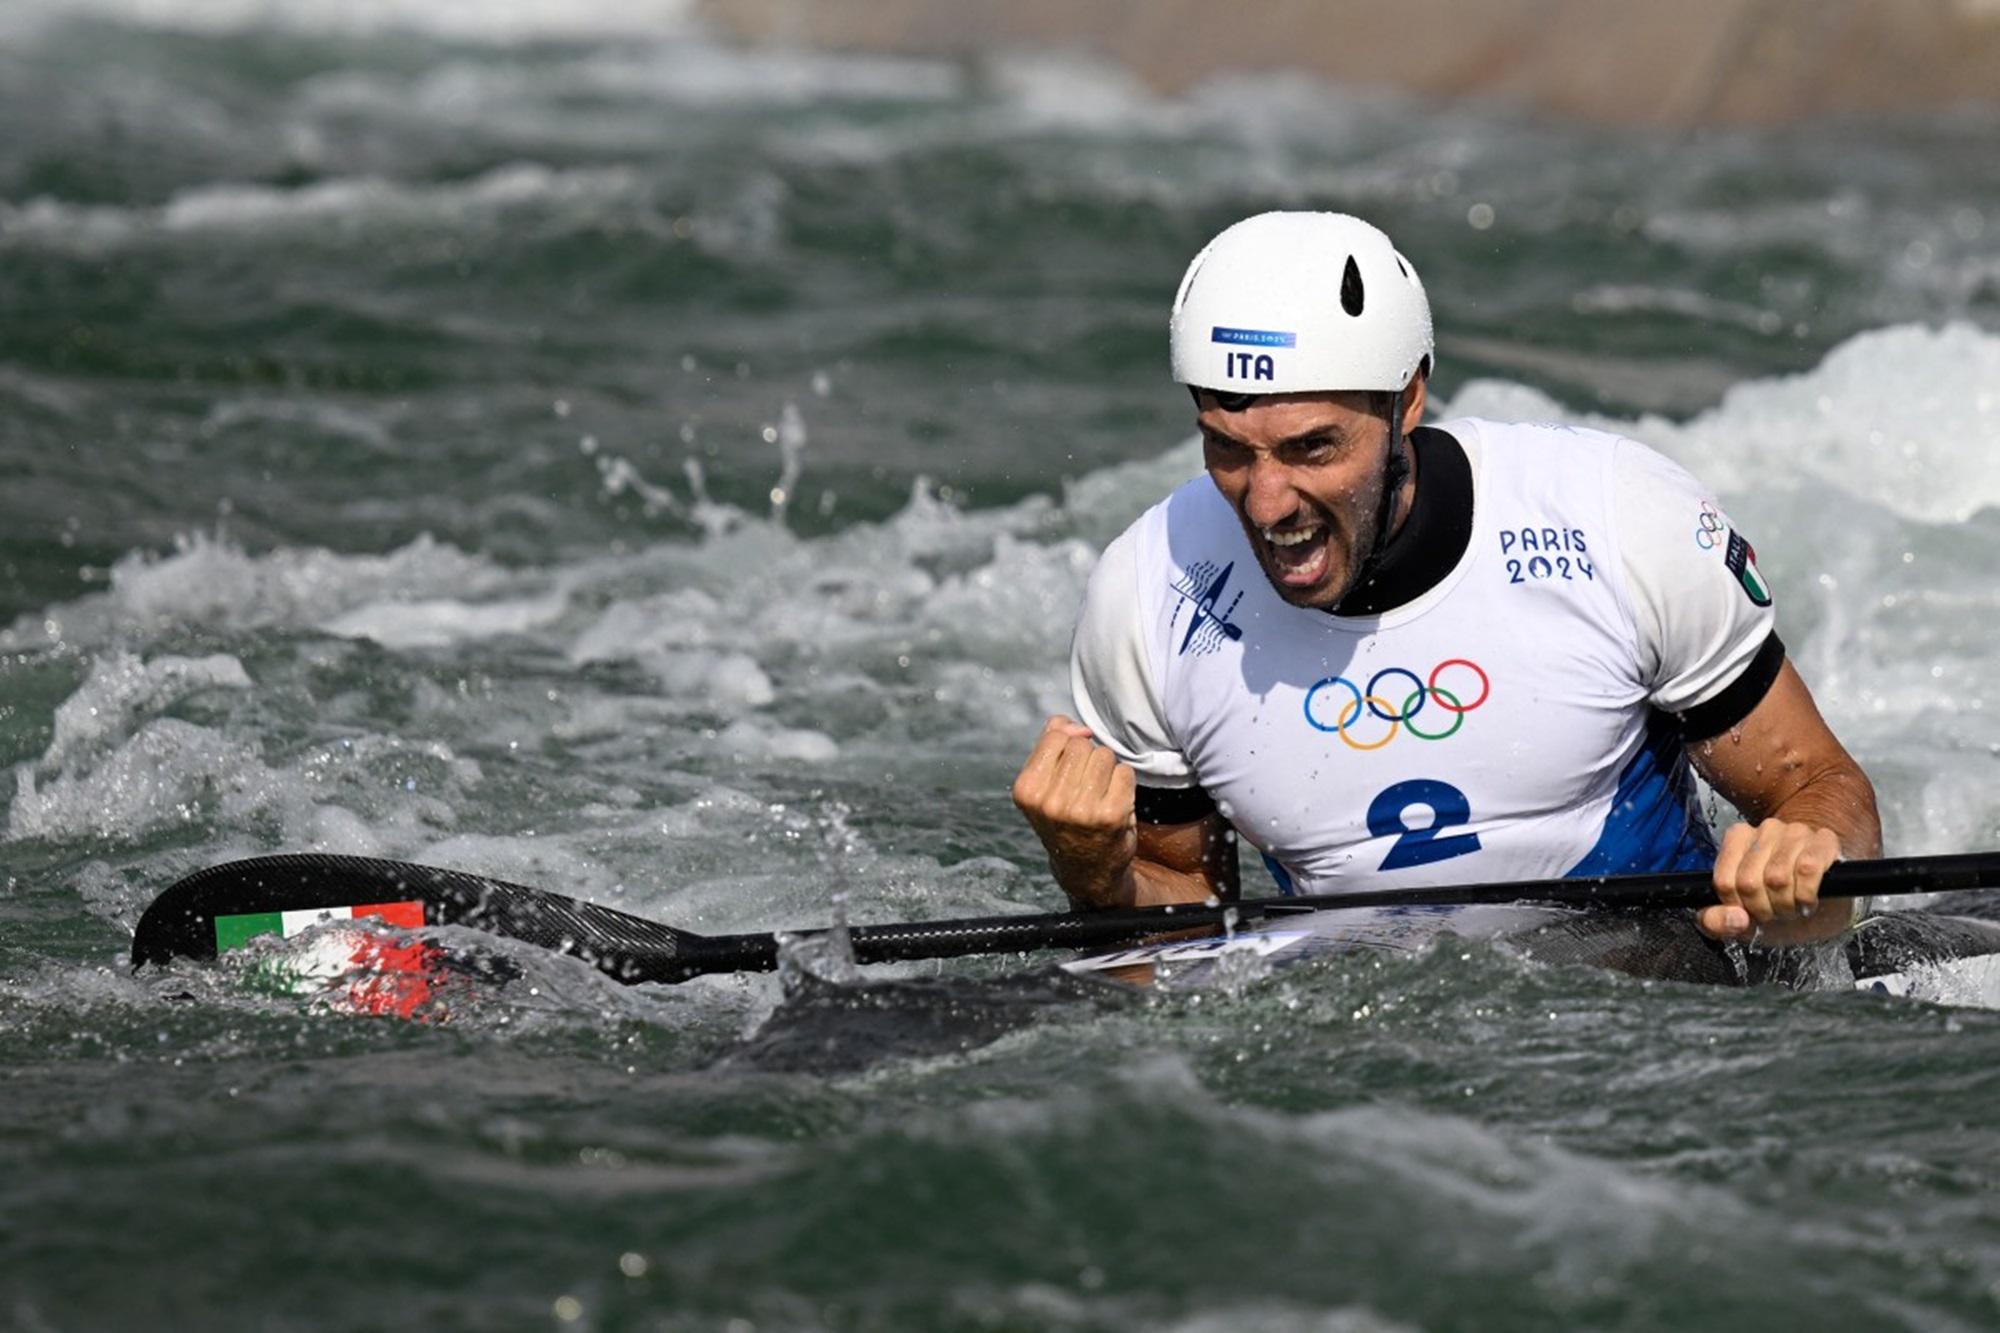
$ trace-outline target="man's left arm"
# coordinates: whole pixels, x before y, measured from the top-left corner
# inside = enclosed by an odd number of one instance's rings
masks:
[[[1694,766],[1745,818],[1723,834],[1714,873],[1719,903],[1698,914],[1700,927],[1714,937],[1781,945],[1832,937],[1851,925],[1854,913],[1846,903],[1818,913],[1818,893],[1825,871],[1839,858],[1873,858],[1881,855],[1881,829],[1874,790],[1869,779],[1828,728],[1803,680],[1787,659],[1761,701],[1742,720],[1718,735],[1687,745]]]
[[[1613,462],[1622,569],[1638,638],[1640,670],[1652,705],[1676,716],[1687,752],[1697,769],[1744,817],[1723,835],[1714,871],[1718,903],[1700,912],[1699,923],[1712,936],[1778,945],[1835,936],[1854,919],[1849,909],[1815,912],[1822,876],[1835,859],[1879,856],[1881,837],[1873,786],[1831,732],[1777,637],[1774,595],[1756,564],[1754,549],[1695,478],[1671,461],[1632,441],[1620,441]]]

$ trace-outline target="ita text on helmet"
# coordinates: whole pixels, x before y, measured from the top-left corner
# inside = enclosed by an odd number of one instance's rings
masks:
[[[1231,395],[1334,391],[1402,391],[1420,369],[1429,371],[1433,358],[1433,325],[1425,290],[1414,268],[1379,228],[1347,214],[1293,211],[1265,213],[1242,220],[1217,235],[1190,263],[1173,304],[1170,326],[1172,378],[1186,386]]]

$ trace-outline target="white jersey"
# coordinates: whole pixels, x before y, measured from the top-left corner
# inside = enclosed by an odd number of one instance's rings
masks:
[[[1758,697],[1776,670],[1773,609],[1749,548],[1692,476],[1641,444],[1595,431],[1463,419],[1438,427],[1462,445],[1472,470],[1473,528],[1464,556],[1429,592],[1374,617],[1342,617],[1285,603],[1267,581],[1236,515],[1206,475],[1183,486],[1111,543],[1092,576],[1073,651],[1073,684],[1080,718],[1151,787],[1203,787],[1243,837],[1260,849],[1288,893],[1702,867],[1713,861],[1714,841],[1698,810],[1675,716],[1713,701],[1759,667]]]

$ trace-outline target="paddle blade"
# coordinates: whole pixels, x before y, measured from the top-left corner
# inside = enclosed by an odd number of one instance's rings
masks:
[[[136,967],[181,957],[206,961],[261,934],[293,935],[323,920],[372,918],[391,927],[461,925],[585,959],[620,981],[679,980],[699,969],[692,956],[703,941],[666,925],[567,897],[462,872],[373,858],[291,853],[224,863],[189,875],[168,888],[145,910],[134,931],[133,960]]]

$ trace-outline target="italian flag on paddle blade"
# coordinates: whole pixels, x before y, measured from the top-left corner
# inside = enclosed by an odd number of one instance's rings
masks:
[[[366,904],[274,912],[218,915],[214,922],[217,948],[219,953],[240,947],[255,937],[268,934],[289,938],[325,922],[344,920],[372,920],[386,926],[414,929],[424,927],[424,904],[420,899],[400,902]]]
[[[361,1014],[390,1015],[406,1019],[445,1017],[435,1006],[438,950],[423,941],[352,930],[325,932],[301,954],[257,969],[259,977],[283,994],[317,994],[337,1007]],[[344,921],[414,930],[425,926],[424,902],[418,900],[284,911],[218,915],[214,921],[218,952],[226,952],[262,935],[294,937],[323,924]]]

